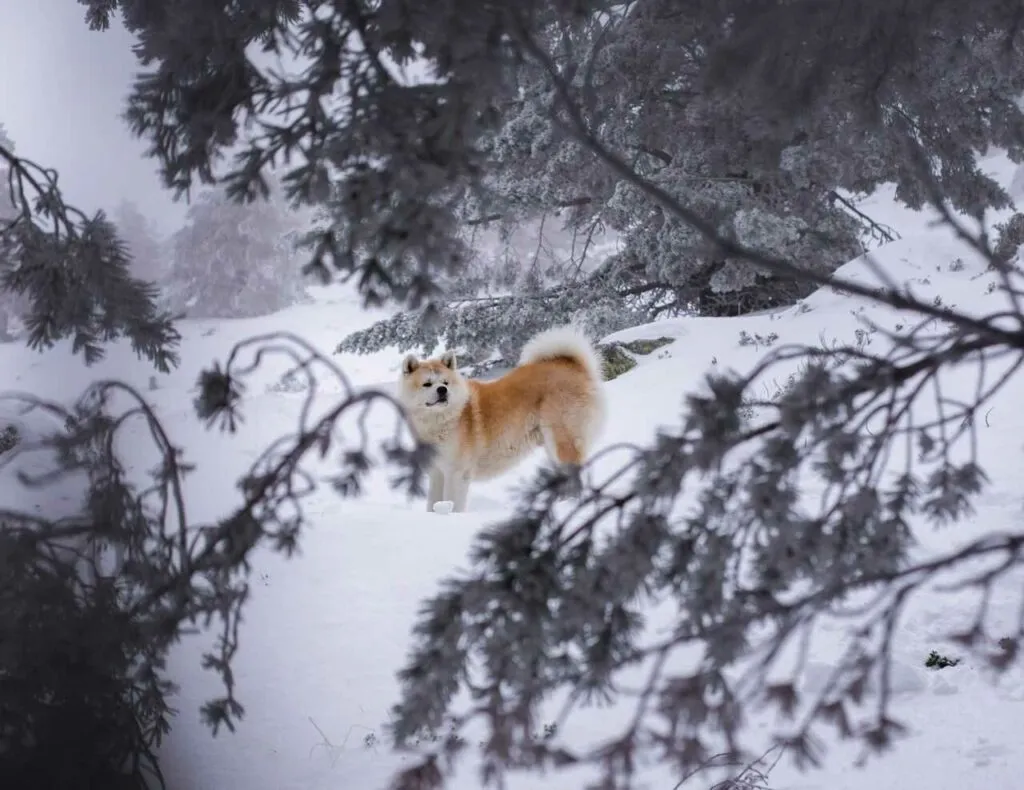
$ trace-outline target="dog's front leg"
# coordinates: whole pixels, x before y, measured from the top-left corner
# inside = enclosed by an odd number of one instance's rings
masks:
[[[439,466],[433,465],[429,471],[429,482],[427,502],[427,511],[433,511],[434,506],[437,502],[441,501],[444,495],[445,475]]]
[[[465,512],[468,498],[468,492],[470,481],[470,475],[468,471],[458,470],[454,470],[445,476],[445,498],[453,502],[453,510],[456,512]]]

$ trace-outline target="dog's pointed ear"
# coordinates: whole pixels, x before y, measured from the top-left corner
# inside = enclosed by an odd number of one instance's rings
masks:
[[[408,354],[404,359],[402,365],[402,371],[404,375],[409,375],[415,371],[419,366],[420,362],[417,356],[413,354]]]
[[[455,370],[457,365],[457,359],[454,351],[444,351],[440,357],[440,362],[446,367],[452,370]]]

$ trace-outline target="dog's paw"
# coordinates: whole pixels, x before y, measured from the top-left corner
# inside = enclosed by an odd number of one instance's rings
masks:
[[[559,499],[568,500],[578,499],[584,492],[584,484],[581,467],[576,465],[566,465],[561,470],[563,477],[560,482],[559,491]]]
[[[449,515],[453,510],[455,504],[451,501],[439,501],[434,504],[432,508],[433,512],[442,515]]]

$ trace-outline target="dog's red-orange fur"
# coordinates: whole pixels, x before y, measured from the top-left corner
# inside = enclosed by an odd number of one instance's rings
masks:
[[[525,346],[521,364],[500,378],[491,381],[471,380],[459,375],[454,354],[423,361],[411,356],[404,361],[399,396],[420,439],[436,448],[438,457],[432,472],[428,508],[443,499],[452,501],[455,510],[464,510],[469,481],[489,479],[506,472],[536,447],[545,447],[553,459],[561,464],[580,465],[586,460],[604,417],[600,359],[593,347],[575,330],[564,328],[544,332]],[[447,391],[447,401],[440,393]]]

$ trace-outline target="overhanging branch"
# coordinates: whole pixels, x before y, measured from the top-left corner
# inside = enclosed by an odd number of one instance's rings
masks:
[[[835,289],[901,310],[949,322],[961,329],[990,339],[993,344],[1002,344],[1014,348],[1024,348],[1024,328],[1009,330],[1001,328],[990,321],[974,318],[923,302],[891,286],[875,288],[846,279],[825,275],[799,266],[788,260],[753,250],[721,235],[713,225],[661,187],[642,176],[620,156],[606,146],[590,128],[573,97],[569,84],[564,80],[550,56],[520,24],[518,35],[524,51],[535,59],[551,79],[558,102],[568,118],[567,131],[623,179],[637,188],[673,215],[694,229],[726,255],[762,268],[779,278],[789,278]],[[955,222],[953,227],[963,232]]]

